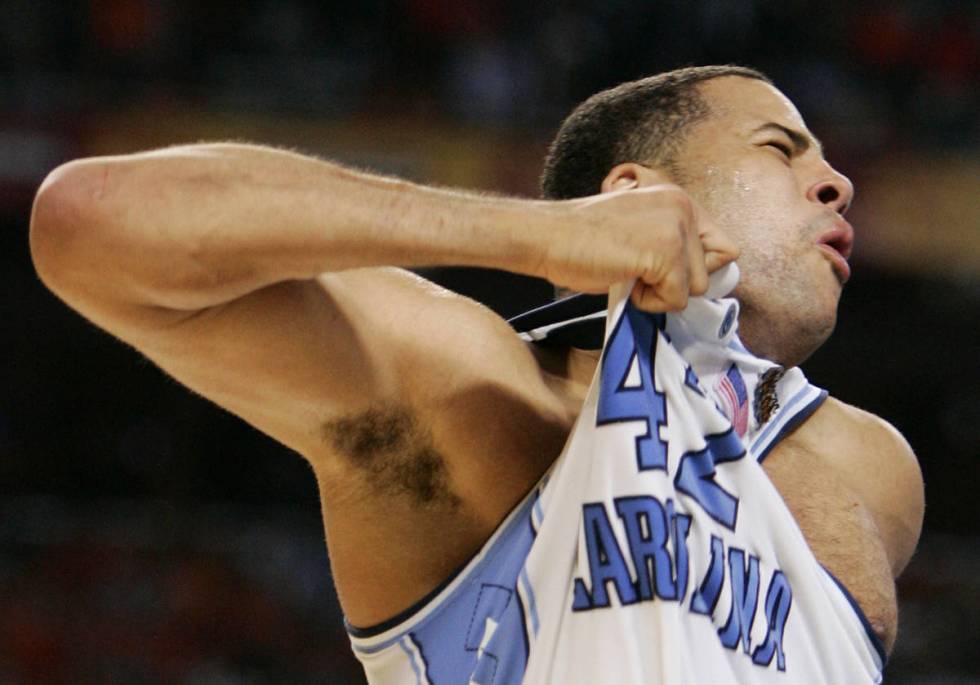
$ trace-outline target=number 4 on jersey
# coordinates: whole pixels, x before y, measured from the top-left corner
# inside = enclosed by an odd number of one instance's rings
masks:
[[[667,469],[667,443],[660,438],[660,427],[666,425],[666,403],[663,393],[657,391],[653,377],[652,362],[655,357],[659,329],[663,328],[665,321],[664,315],[644,315],[627,304],[626,310],[619,319],[603,353],[601,382],[597,411],[597,426],[619,422],[645,421],[646,431],[636,438],[636,456],[638,470]]]
[[[645,314],[627,304],[608,341],[603,355],[600,391],[597,410],[597,425],[643,420],[646,429],[634,442],[638,470],[667,470],[667,443],[660,436],[660,429],[667,424],[665,395],[656,389],[653,366],[660,337],[659,333],[665,326],[665,316]],[[730,430],[722,434],[705,436],[706,445],[703,449],[686,453],[680,458],[674,483],[677,490],[692,498],[713,518],[726,527],[733,530],[737,521],[738,499],[715,482],[715,467],[717,463],[734,461],[744,457],[744,449],[735,434]],[[697,386],[692,370],[686,369],[685,383],[696,390]]]

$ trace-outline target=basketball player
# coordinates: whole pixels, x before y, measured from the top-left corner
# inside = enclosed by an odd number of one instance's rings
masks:
[[[304,456],[316,472],[334,581],[354,637],[396,633],[438,613],[452,584],[460,582],[556,462],[582,409],[600,356],[594,350],[529,344],[489,310],[395,267],[462,265],[500,268],[544,278],[575,291],[604,294],[613,284],[634,282],[625,312],[677,312],[706,292],[711,274],[738,259],[738,336],[760,372],[748,382],[761,384],[767,369],[792,370],[831,334],[842,287],[847,280],[853,231],[843,217],[853,196],[850,182],[831,167],[792,103],[758,72],[733,66],[683,69],[621,86],[591,98],[565,122],[548,156],[544,179],[547,202],[488,197],[377,177],[283,151],[247,145],[203,144],[72,162],[52,172],[38,192],[32,217],[31,246],[38,274],[53,291],[89,319],[135,347],[173,376]],[[812,557],[849,591],[874,640],[891,650],[898,626],[894,582],[916,547],[923,511],[922,483],[916,460],[901,435],[879,418],[828,397],[800,416],[802,423],[768,448],[763,468],[774,486],[772,507],[788,507]],[[446,605],[471,619],[482,611],[481,631],[464,637],[455,659],[463,682],[516,682],[511,663],[489,649],[497,614],[489,590],[467,607]],[[418,643],[400,638],[384,647],[405,652],[404,664],[367,669],[376,682],[437,682]],[[778,592],[770,603],[759,597],[760,616],[781,606]],[[670,544],[676,569],[680,546],[675,535]],[[809,682],[809,674],[795,671],[794,682]],[[453,642],[451,619],[441,642]],[[651,602],[621,609],[654,610]],[[692,614],[691,625],[713,625]],[[842,634],[827,641],[864,639]],[[358,650],[367,665],[372,649]],[[583,601],[597,603],[595,588]],[[609,564],[609,548],[597,557]]]

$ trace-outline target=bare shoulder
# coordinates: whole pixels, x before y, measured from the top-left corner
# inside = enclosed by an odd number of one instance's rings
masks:
[[[805,425],[806,430],[801,433],[834,469],[843,482],[859,497],[871,513],[880,531],[894,576],[898,576],[914,552],[921,530],[924,508],[923,480],[918,461],[910,445],[896,428],[881,417],[830,397]]]
[[[829,396],[827,401],[818,413],[824,413],[829,418],[833,418],[847,422],[851,427],[858,429],[861,436],[876,444],[890,447],[895,452],[907,456],[912,456],[912,449],[899,431],[886,420],[872,413]]]

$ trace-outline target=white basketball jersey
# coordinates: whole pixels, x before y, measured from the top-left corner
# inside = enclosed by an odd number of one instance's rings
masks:
[[[859,609],[841,585],[817,562],[795,521],[759,463],[778,439],[817,407],[826,394],[808,383],[799,369],[785,370],[752,356],[736,338],[737,303],[730,299],[695,298],[681,315],[650,315],[628,304],[628,288],[610,293],[604,350],[584,406],[560,458],[465,568],[411,611],[367,632],[350,628],[352,645],[372,684],[528,684],[879,683],[885,654]]]

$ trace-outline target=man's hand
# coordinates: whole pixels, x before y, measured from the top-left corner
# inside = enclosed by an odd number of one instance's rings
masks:
[[[641,309],[655,312],[683,310],[689,296],[703,294],[708,286],[708,275],[738,257],[738,248],[708,217],[682,188],[668,182],[640,187],[626,183],[626,189],[614,189],[595,196],[563,202],[568,219],[550,242],[540,268],[542,275],[555,284],[584,292],[605,292],[611,284],[637,279],[630,299]]]

